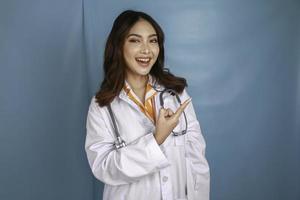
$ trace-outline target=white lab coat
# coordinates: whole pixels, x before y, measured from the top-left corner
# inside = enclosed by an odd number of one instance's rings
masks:
[[[210,184],[210,175],[209,166],[205,156],[205,150],[206,144],[201,132],[199,124],[191,101],[185,110],[188,123],[188,129],[186,134],[182,136],[176,136],[170,135],[163,144],[158,145],[153,135],[155,127],[135,103],[131,101],[123,90],[116,96],[111,105],[121,137],[125,140],[127,146],[117,150],[114,148],[115,136],[112,122],[108,111],[106,107],[99,107],[95,101],[95,97],[92,98],[88,113],[86,126],[87,132],[85,145],[88,161],[94,176],[105,184],[103,195],[103,200],[175,200],[173,192],[175,185],[171,178],[174,161],[185,165],[183,169],[187,184],[187,200],[209,200]],[[175,97],[165,94],[164,108],[171,108],[174,112],[179,107]],[[181,130],[185,127],[183,113],[180,118],[180,122],[174,130]],[[160,108],[158,92],[155,99],[156,105],[156,119]],[[180,96],[182,102],[189,98],[186,88]],[[165,88],[160,85],[156,84],[156,88],[161,91]],[[180,148],[184,152],[181,156],[178,154]],[[184,187],[180,182],[176,187]]]

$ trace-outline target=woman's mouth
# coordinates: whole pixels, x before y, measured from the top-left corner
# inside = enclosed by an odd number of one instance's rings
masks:
[[[139,64],[140,65],[146,67],[150,64],[151,58],[149,57],[141,57],[139,58],[135,58],[135,59]]]

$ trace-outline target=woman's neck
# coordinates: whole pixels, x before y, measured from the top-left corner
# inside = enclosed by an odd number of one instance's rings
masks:
[[[148,75],[143,76],[139,75],[134,76],[132,75],[127,75],[126,78],[127,81],[131,87],[134,91],[140,91],[145,89],[146,87],[146,85],[148,81]]]

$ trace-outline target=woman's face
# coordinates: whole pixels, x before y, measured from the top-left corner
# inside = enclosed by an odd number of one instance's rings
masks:
[[[126,71],[126,75],[137,76],[144,76],[148,74],[156,61],[159,53],[159,49],[158,38],[155,30],[149,22],[141,19],[142,20],[137,21],[131,29],[125,38],[123,49],[123,55],[127,66]]]

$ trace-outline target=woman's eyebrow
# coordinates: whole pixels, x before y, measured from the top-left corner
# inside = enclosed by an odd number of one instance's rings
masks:
[[[127,38],[131,36],[135,36],[141,38],[142,38],[142,36],[138,34],[132,33],[133,34],[129,34],[127,37]],[[150,37],[157,36],[157,34],[152,34],[147,37]]]

